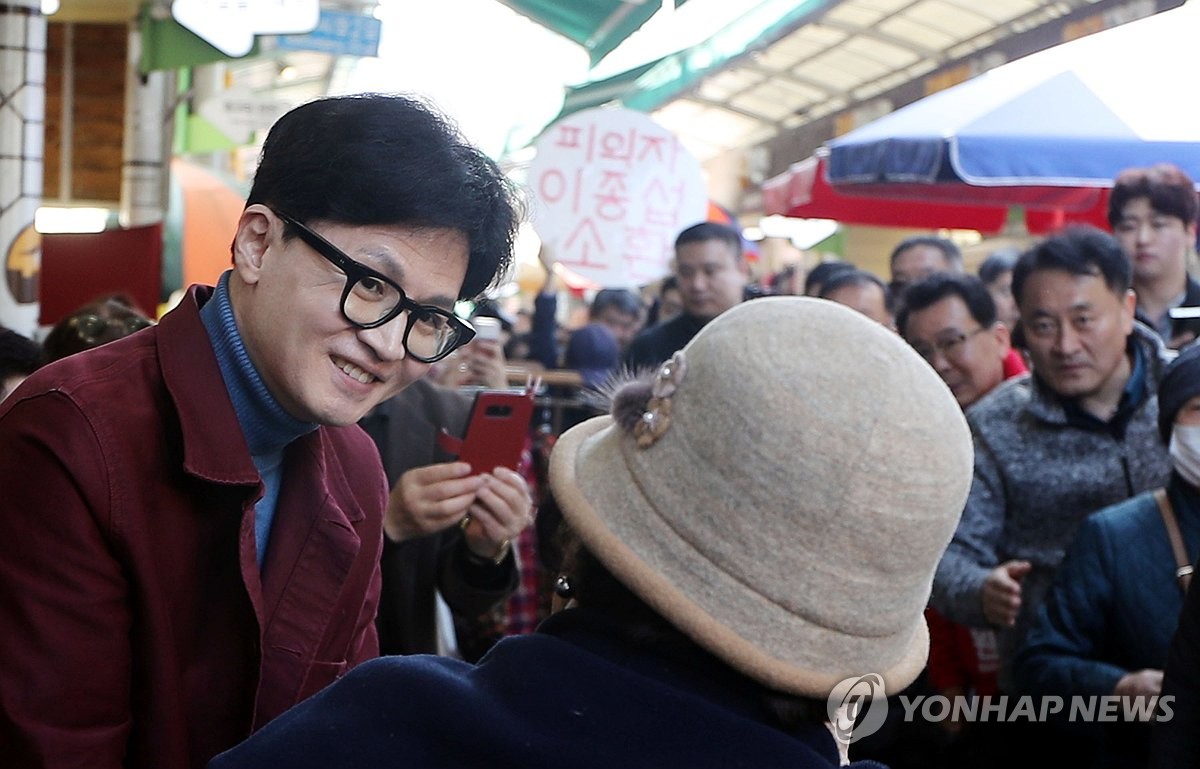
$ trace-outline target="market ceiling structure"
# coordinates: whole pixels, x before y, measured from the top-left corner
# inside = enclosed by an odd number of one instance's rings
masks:
[[[662,8],[661,0],[642,0],[638,3],[627,0],[573,0],[566,2],[559,0],[499,0],[507,6],[581,45],[587,50],[591,62],[593,66],[614,50]],[[688,0],[666,0],[677,8],[685,4]]]
[[[952,77],[963,79],[1005,62],[1003,55],[980,56],[1007,38],[1029,32],[1069,16],[1085,16],[1077,35],[1180,5],[1183,1],[1125,0],[763,0],[748,5],[747,13],[703,43],[611,77],[569,88],[562,115],[607,103],[643,110],[674,132],[702,162],[728,150],[749,148],[825,117],[861,107],[853,122],[862,122],[903,105],[870,102],[898,86],[928,77],[947,64],[981,56]],[[500,0],[573,39],[584,36],[579,27],[560,28],[541,11],[562,4],[547,0]],[[643,14],[658,2],[630,3],[608,0],[569,5],[592,9],[591,23],[599,30],[620,8],[634,7]],[[1061,41],[1061,37],[1038,42],[1022,54]]]
[[[703,163],[729,150],[748,150],[832,116],[848,115],[846,129],[904,105],[880,97],[900,86],[931,78],[949,63],[966,62],[952,77],[961,80],[1005,62],[994,50],[997,45],[1069,17],[1087,17],[1077,35],[1181,5],[1183,0],[756,0],[720,0],[739,3],[747,9],[740,17],[699,44],[610,77],[567,88],[562,115],[601,105],[620,105],[644,111],[677,135]],[[594,65],[620,46],[662,8],[663,0],[496,0],[585,47]],[[324,89],[347,62],[321,54],[290,53],[240,62],[238,80],[255,88],[304,95]],[[140,0],[62,0],[57,21],[113,21],[134,18]],[[375,0],[321,0],[324,8],[369,8]],[[777,173],[808,151],[798,145],[795,156],[772,158],[766,172]],[[1061,41],[1042,39],[1017,55]],[[689,0],[664,0],[684,12]]]

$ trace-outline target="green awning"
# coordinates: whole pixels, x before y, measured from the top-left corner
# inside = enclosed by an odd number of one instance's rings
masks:
[[[658,108],[695,85],[704,77],[717,73],[748,52],[763,49],[805,23],[816,14],[836,4],[837,0],[765,0],[702,43],[605,79],[585,83],[569,88],[561,111],[556,120],[581,110],[609,103],[648,112]]]
[[[499,0],[521,14],[585,47],[593,66],[635,32],[661,8],[661,0],[535,0]],[[682,6],[687,0],[674,0],[675,8]]]

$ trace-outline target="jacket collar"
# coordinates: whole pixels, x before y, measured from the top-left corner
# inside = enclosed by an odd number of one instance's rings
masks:
[[[190,288],[178,306],[164,316],[156,328],[158,351],[164,383],[178,413],[184,471],[212,482],[237,485],[258,485],[259,478],[223,379],[207,332],[200,318],[199,309],[213,295],[212,287],[196,285]]]

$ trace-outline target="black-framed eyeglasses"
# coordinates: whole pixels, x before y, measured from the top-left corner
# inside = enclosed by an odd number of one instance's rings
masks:
[[[963,351],[965,343],[971,338],[986,330],[986,327],[979,327],[969,332],[955,331],[935,340],[931,346],[923,343],[911,343],[912,348],[915,352],[928,362],[932,363],[935,354],[939,353],[948,360],[957,360]]]
[[[286,214],[276,211],[276,215],[287,225],[293,228],[306,244],[345,274],[346,282],[340,299],[340,309],[344,318],[356,328],[371,329],[384,325],[406,311],[407,321],[402,341],[407,354],[419,361],[429,363],[442,359],[474,337],[475,331],[469,324],[444,308],[416,303],[407,297],[399,285],[386,276],[355,260],[310,228]]]

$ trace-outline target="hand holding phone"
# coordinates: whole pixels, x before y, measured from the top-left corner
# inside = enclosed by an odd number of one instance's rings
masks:
[[[448,453],[456,455],[458,460],[470,464],[472,473],[486,473],[503,466],[517,471],[526,442],[533,413],[534,388],[528,387],[523,390],[481,390],[476,394],[464,437],[460,440],[443,430],[438,435],[439,446]]]

